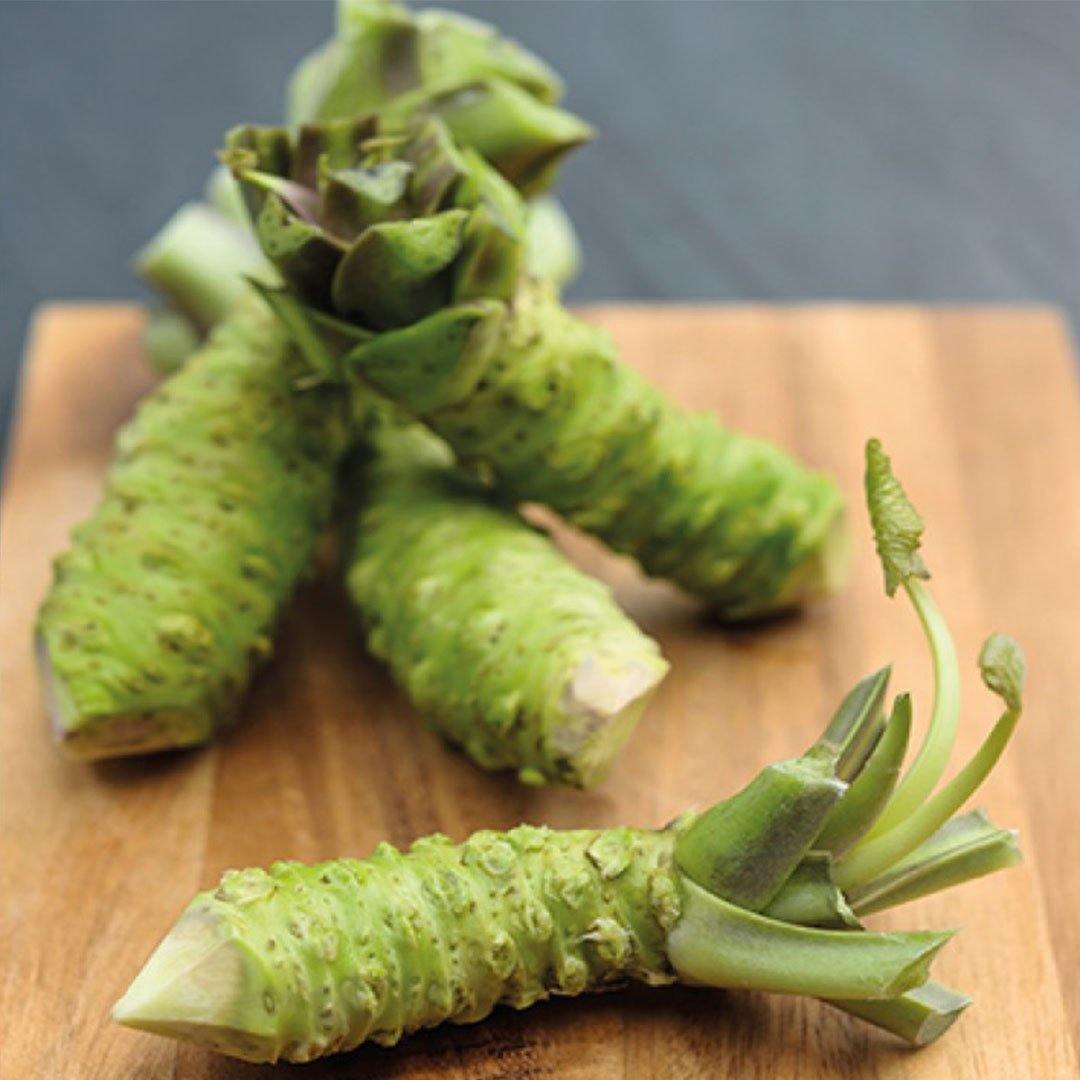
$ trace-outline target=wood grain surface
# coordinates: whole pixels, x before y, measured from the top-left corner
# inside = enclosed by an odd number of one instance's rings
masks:
[[[357,642],[332,573],[305,585],[282,627],[279,656],[252,688],[243,724],[212,749],[93,767],[65,761],[51,746],[32,663],[30,626],[49,579],[49,560],[98,497],[114,431],[153,381],[137,344],[142,315],[132,306],[46,308],[35,322],[18,426],[4,491],[0,543],[0,1074],[7,1080],[107,1078],[233,1080],[272,1073],[111,1025],[107,1011],[193,893],[233,866],[366,853],[382,837],[400,844],[438,828],[459,839],[475,828],[527,821],[562,826],[663,823],[689,804],[704,805],[743,784],[763,763],[801,751],[854,680],[891,659],[896,689],[909,687],[927,716],[929,669],[914,617],[902,602],[885,599],[860,500],[863,440],[879,434],[929,525],[925,553],[962,657],[967,698],[960,750],[972,750],[998,713],[979,685],[974,660],[984,634],[1005,629],[1023,642],[1030,664],[1028,708],[1015,744],[981,798],[999,824],[1021,828],[1026,866],[890,913],[877,926],[962,926],[935,968],[940,978],[973,994],[977,1003],[940,1043],[915,1053],[815,1002],[688,989],[636,990],[499,1012],[483,1024],[424,1033],[391,1050],[371,1048],[302,1069],[304,1078],[338,1077],[923,1078],[1054,1080],[1076,1076],[1075,1042],[1080,1033],[1080,791],[1075,780],[1080,762],[1080,411],[1062,319],[1046,309],[925,309],[904,307],[592,308],[589,316],[612,330],[626,356],[686,403],[714,410],[729,423],[771,438],[838,476],[852,501],[856,564],[848,591],[805,614],[750,631],[727,632],[589,541],[560,533],[575,557],[613,583],[623,604],[661,643],[674,669],[606,786],[593,794],[522,790],[510,778],[483,774],[428,732]]]

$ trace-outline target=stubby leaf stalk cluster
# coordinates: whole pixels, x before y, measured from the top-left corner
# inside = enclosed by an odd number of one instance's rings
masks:
[[[484,23],[452,13],[432,10],[414,13],[386,0],[338,0],[336,35],[300,62],[289,83],[285,115],[288,125],[342,119],[370,110],[398,123],[413,115],[434,114],[445,118],[462,144],[474,147],[528,197],[526,261],[532,274],[560,285],[576,275],[580,258],[575,232],[558,202],[548,192],[562,156],[592,135],[586,123],[557,106],[564,90],[558,75],[542,60]],[[168,373],[179,367],[240,296],[245,275],[270,283],[277,277],[252,240],[239,196],[226,170],[213,173],[203,201],[186,204],[136,259],[136,270],[165,295],[169,305],[152,313],[145,338],[149,354],[158,369]]]
[[[524,215],[520,197],[482,156],[457,142],[455,126],[443,114],[424,114],[405,124],[378,113],[291,130],[245,126],[230,133],[224,158],[240,182],[261,247],[283,278],[285,289],[268,294],[322,379],[358,379],[396,402],[447,441],[460,461],[481,470],[508,500],[543,502],[614,549],[635,557],[647,572],[681,584],[728,620],[760,617],[835,588],[844,573],[846,546],[840,493],[830,478],[808,471],[774,446],[722,429],[710,415],[686,413],[620,360],[606,335],[565,311],[551,289],[523,274]],[[343,341],[344,325],[353,328],[354,338]]]
[[[481,1020],[500,1002],[521,1008],[554,994],[573,995],[637,980],[817,996],[919,1044],[941,1035],[969,1002],[962,994],[927,981],[931,962],[952,932],[873,933],[860,926],[860,916],[1015,863],[1018,857],[1014,834],[996,829],[978,812],[943,821],[944,807],[958,808],[973,792],[999,754],[1019,715],[1024,661],[1014,641],[994,634],[979,657],[985,683],[1006,702],[1005,715],[970,762],[944,788],[900,815],[897,800],[920,774],[914,768],[899,780],[911,722],[910,698],[901,694],[885,718],[886,669],[864,680],[849,694],[819,740],[802,757],[770,766],[735,796],[656,831],[626,828],[562,832],[523,825],[506,833],[480,832],[458,845],[439,835],[417,841],[405,854],[384,843],[367,859],[227,872],[217,888],[196,896],[113,1011],[120,1023],[193,1041],[250,1061],[307,1060],[370,1040],[389,1045],[421,1027]],[[867,447],[867,496],[889,587],[911,588],[923,570],[913,562],[921,527],[906,532],[905,522],[918,520],[876,441]],[[915,768],[941,745],[940,724],[956,725],[959,694],[939,683],[935,700],[952,702],[948,717],[936,710]]]

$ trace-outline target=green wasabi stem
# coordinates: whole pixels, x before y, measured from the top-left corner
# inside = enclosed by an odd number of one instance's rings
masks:
[[[861,925],[842,891],[832,879],[830,856],[825,852],[809,852],[784,883],[782,888],[761,912],[770,918],[803,926],[830,929],[860,929]]]
[[[910,695],[900,694],[896,699],[889,719],[879,740],[861,771],[829,816],[814,842],[817,849],[839,855],[853,845],[871,826],[889,800],[898,779],[909,740],[912,715]]]
[[[909,855],[879,877],[849,890],[851,905],[859,915],[868,915],[1018,864],[1021,858],[1016,831],[996,828],[981,809],[953,818]]]
[[[587,128],[568,114],[547,108],[561,97],[561,81],[542,61],[481,23],[441,11],[413,13],[398,5],[369,0],[345,2],[338,9],[338,37],[302,63],[293,82],[290,123],[348,117],[363,109],[390,110],[399,125],[413,112],[441,111],[451,124],[469,125],[476,144],[462,126],[457,141],[473,146],[509,174],[533,182],[528,169],[553,168],[560,157],[589,134]],[[239,187],[227,169],[217,168],[206,185],[205,202],[184,205],[136,257],[137,271],[166,297],[176,311],[152,318],[144,341],[152,363],[163,374],[177,370],[241,294],[245,275],[270,284],[277,278],[249,234],[247,214]],[[576,274],[579,261],[573,226],[550,196],[529,207],[525,257],[532,271],[562,285]],[[488,76],[514,85],[490,87],[475,81]],[[520,102],[521,95],[537,99],[539,113]],[[488,122],[474,122],[479,109]]]
[[[953,934],[947,930],[883,934],[815,929],[779,922],[731,904],[684,878],[682,916],[667,938],[668,956],[680,979],[693,984],[799,994],[830,998],[891,999],[924,983],[933,958]]]
[[[878,715],[888,680],[888,668],[859,683],[843,702],[826,731],[805,758],[824,753],[851,783],[813,843],[822,851],[807,853],[763,909],[767,916],[802,925],[839,928],[859,925],[857,915],[877,911],[1015,864],[1020,858],[1013,834],[995,828],[980,814],[968,814],[945,824],[933,836],[877,879],[845,890],[843,863],[838,868],[830,853],[843,852],[872,826],[894,790],[911,730],[911,697],[900,694],[883,732],[866,720]],[[867,495],[888,588],[895,588],[894,573],[906,562],[906,570],[918,570],[917,544],[922,522],[892,475],[889,463],[874,440],[867,446],[868,470]],[[867,1009],[834,999],[830,1003],[921,1046],[945,1032],[969,1001],[964,996],[934,983]],[[979,662],[986,685],[1004,698],[1014,719],[1019,713],[1024,670],[1022,657],[1012,640],[997,634],[983,648]],[[965,800],[964,792],[992,767],[993,752],[986,752],[922,812],[931,821],[945,818]],[[716,877],[716,892],[729,901],[738,898],[738,892],[725,892],[725,882]],[[920,827],[919,814],[906,826],[916,834]],[[702,883],[701,873],[690,875]],[[1008,715],[998,727],[1008,726]],[[685,835],[694,837],[695,825]]]
[[[1003,753],[1021,715],[1020,695],[1023,681],[1023,658],[1018,645],[1005,635],[997,634],[988,639],[980,655],[979,663],[986,686],[1006,699],[1007,708],[980,748],[956,776],[898,825],[876,835],[871,832],[837,861],[834,873],[836,881],[844,888],[850,888],[875,878],[904,858],[941,828],[981,785]]]
[[[864,999],[894,996],[922,983],[933,957],[950,936],[948,932],[876,933],[812,930],[759,916],[721,899],[684,877],[673,856],[682,824],[658,831],[623,828],[566,832],[522,826],[505,833],[479,832],[459,846],[439,835],[417,841],[405,855],[384,843],[366,860],[343,859],[310,867],[278,862],[268,870],[228,871],[217,889],[197,895],[114,1009],[114,1018],[130,1027],[197,1042],[250,1061],[304,1061],[371,1040],[391,1046],[405,1033],[443,1023],[482,1020],[500,1002],[521,1008],[554,994],[574,995],[636,980],[657,986],[674,982]]]
[[[380,110],[400,126],[415,114],[438,113],[451,125],[458,141],[484,155],[516,182],[537,190],[551,180],[559,159],[591,134],[585,124],[552,106],[562,94],[561,82],[545,63],[481,22],[439,11],[412,13],[399,5],[369,0],[339,4],[337,37],[300,64],[290,90],[289,124],[345,118],[365,110]],[[247,213],[238,186],[226,168],[217,168],[207,183],[204,202],[183,206],[136,258],[137,271],[166,297],[177,313],[153,319],[145,343],[153,365],[165,374],[178,369],[212,326],[226,315],[243,290],[244,275],[269,283],[276,279],[250,235]],[[525,257],[533,271],[562,285],[576,274],[579,260],[572,225],[552,198],[530,207]],[[180,321],[181,314],[193,321],[189,328]]]
[[[162,292],[205,333],[225,316],[245,291],[245,276],[255,276],[262,280],[272,280],[276,277],[249,233],[204,204],[190,203],[180,208],[150,243],[136,255],[135,264],[138,273]]]
[[[580,274],[582,260],[580,245],[571,221],[561,203],[552,196],[546,196],[528,204],[526,213],[525,266],[527,273],[532,277],[548,281],[561,290]]]
[[[938,983],[930,981],[894,999],[883,1001],[831,1001],[830,1003],[850,1014],[884,1029],[918,1047],[927,1045],[942,1036],[973,1002],[968,996]]]
[[[508,171],[535,185],[535,161],[545,161],[550,165],[588,133],[586,127],[557,109],[531,108],[520,100],[524,90],[551,104],[559,95],[557,79],[547,77],[543,64],[501,41],[481,26],[448,16],[441,28],[438,17],[422,17],[426,72],[438,81],[438,95],[408,94],[418,109],[443,109],[451,121],[460,114],[467,123],[482,105],[494,123],[490,131],[479,131],[483,145]],[[247,677],[228,647],[220,664],[224,689],[214,687],[215,673],[203,674],[204,658],[192,662],[187,691],[176,688],[184,663],[177,660],[161,687],[150,644],[125,660],[138,668],[149,656],[148,687],[122,663],[109,663],[102,684],[115,677],[124,680],[124,689],[96,684],[94,675],[84,670],[56,673],[50,647],[42,640],[42,663],[57,724],[70,751],[90,758],[200,742],[231,719],[233,703]],[[177,214],[139,256],[139,269],[178,309],[152,317],[145,340],[153,362],[162,370],[176,371],[193,356],[200,335],[226,315],[243,291],[242,275],[255,276],[255,284],[276,281],[276,274],[251,240],[240,191],[228,171],[218,169],[207,186],[207,205],[191,205]],[[325,387],[318,392],[335,400],[326,431],[328,438],[338,430],[338,417],[352,412],[350,440],[363,432],[370,410],[371,394],[353,393],[344,406],[341,391]],[[246,345],[253,370],[281,355],[284,341],[276,327],[268,326],[265,338],[224,333],[237,355]],[[341,347],[354,346],[363,334],[325,315],[318,320],[319,332]],[[522,88],[522,93],[498,85],[489,93],[451,93],[466,89],[477,76],[489,72]],[[189,610],[186,596],[175,613],[185,631],[199,625],[204,612]],[[378,105],[393,104],[400,123],[406,111],[404,100],[392,100],[412,86],[383,92]],[[292,371],[290,390],[310,390],[320,382],[299,369]],[[68,607],[55,622],[79,615],[79,596],[57,588]],[[111,623],[115,611],[131,615],[129,600],[110,600],[104,622]],[[267,633],[258,632],[251,647],[253,660],[270,649]],[[91,571],[80,578],[79,589],[88,594],[103,576]],[[311,484],[310,498],[321,505],[326,488],[321,478]],[[200,410],[193,405],[184,425],[198,428]],[[241,611],[236,640],[241,643],[248,629]],[[271,477],[266,486],[271,493],[286,484],[284,479]],[[513,126],[520,115],[522,128],[515,141]],[[282,416],[282,429],[290,430],[291,418]],[[628,731],[630,708],[620,722]],[[68,685],[69,675],[80,684],[74,691]],[[533,236],[542,242],[544,230],[536,229]],[[306,537],[296,552],[305,551]],[[113,714],[123,704],[123,715]]]
[[[333,510],[335,469],[350,441],[348,397],[335,387],[298,395],[293,384],[306,370],[274,316],[254,297],[245,297],[200,352],[142,403],[134,419],[120,432],[103,499],[92,516],[74,531],[70,549],[56,559],[54,581],[39,613],[36,638],[57,741],[73,757],[92,759],[186,746],[205,741],[230,722],[254,667],[271,653],[271,634],[281,609],[308,565],[317,536]]]
[[[983,811],[974,811],[952,819],[926,842],[878,878],[842,892],[834,879],[831,856],[826,852],[810,852],[796,868],[777,895],[762,912],[767,916],[808,926],[836,927],[858,925],[858,919],[1018,864],[1021,858],[1016,831],[999,829],[990,822]]]
[[[882,704],[891,673],[891,667],[885,667],[860,681],[845,697],[823,734],[804,756],[827,765],[839,779],[846,783],[861,775],[868,761],[875,752],[885,728],[882,712]]]
[[[143,344],[150,362],[154,369],[161,374],[168,375],[180,369],[198,349],[203,339],[202,334],[191,320],[178,312],[162,308],[157,308],[149,311],[143,335]]]
[[[210,208],[242,230],[246,237],[250,238],[248,215],[241,191],[233,176],[224,166],[218,166],[212,171],[204,189],[204,201]]]
[[[498,30],[483,22],[451,11],[428,9],[416,13],[415,20],[419,33],[419,56],[417,65],[424,85],[444,86],[459,83],[469,78],[497,77],[517,85],[541,102],[553,104],[561,99],[564,89],[562,79],[547,63],[515,41],[501,35]],[[340,15],[342,25],[350,22],[361,7],[363,0],[342,0]]]
[[[327,316],[311,319],[304,318],[286,292],[252,282],[252,287],[266,305],[278,318],[308,367],[308,371],[296,379],[297,389],[305,389],[335,382],[334,373],[336,369],[334,346],[345,349],[372,336],[368,333]],[[362,406],[380,396],[372,392],[360,390],[352,395]]]
[[[525,207],[510,185],[475,152],[456,147],[440,120],[418,120],[405,135],[385,134],[379,117],[362,118],[303,128],[294,141],[283,129],[243,127],[232,130],[224,158],[240,180],[262,249],[281,273],[286,284],[304,301],[371,330],[407,327],[453,303],[491,298],[508,299],[515,290],[523,258]],[[396,181],[391,187],[381,182],[392,169]],[[371,198],[376,185],[381,197]]]
[[[603,779],[668,668],[657,647],[618,607],[608,588],[570,565],[549,539],[452,467],[447,449],[416,424],[409,430],[394,425],[374,438],[375,456],[366,451],[349,487],[361,504],[353,514],[346,587],[372,653],[385,662],[423,718],[484,768],[515,768],[524,782],[593,787]]]
[[[361,325],[379,329],[403,325],[414,320],[418,312],[433,313],[443,306],[443,274],[462,250],[468,216],[464,210],[452,210],[421,222],[384,222],[367,231],[352,257],[342,261],[334,282],[334,295],[343,298],[336,309],[345,318],[356,318]]]
[[[564,157],[593,138],[593,130],[573,114],[544,105],[513,84],[497,78],[487,77],[466,85],[435,93],[422,92],[397,99],[380,111],[388,125],[403,125],[417,116],[426,114],[441,119],[458,144],[474,148],[490,163],[527,199],[536,197],[551,188]]]
[[[338,0],[336,35],[299,63],[288,90],[287,122],[293,124],[341,118],[377,108],[389,97],[423,88],[452,86],[488,77],[497,77],[516,84],[540,101],[552,105],[562,97],[562,80],[544,61],[485,23],[450,12],[430,10],[413,13],[403,5],[377,0]]]
[[[841,888],[832,879],[831,858],[827,851],[809,852],[810,844],[822,845],[822,821],[831,822],[851,794],[842,787],[829,800],[804,781],[804,788],[794,788],[789,773],[787,802],[776,797],[784,793],[771,766],[739,796],[718,805],[692,823],[680,837],[676,849],[676,863],[693,880],[724,899],[782,922],[824,929],[862,929]],[[889,796],[897,769],[894,731],[910,727],[910,710],[896,710],[883,735],[879,714],[891,669],[885,668],[861,681],[845,698],[823,735],[799,762],[783,764],[800,766],[812,776],[826,764],[834,773],[854,780],[858,804],[849,803],[844,819],[855,824],[837,823],[849,831],[857,830]],[[903,996],[877,1005],[871,1013],[862,1013],[841,1001],[830,1001],[835,1007],[863,1018],[903,1038],[911,1038],[913,1013],[921,1018],[920,1032],[945,1031],[952,1021],[933,1024],[926,998]],[[883,770],[881,761],[895,761],[895,768]],[[902,759],[906,733],[898,753]],[[767,808],[766,813],[746,813]]]
[[[200,247],[195,231],[189,234],[186,229],[192,218],[175,218],[151,243],[172,264],[185,270],[153,283],[178,307],[185,310],[193,300],[188,290],[194,287],[200,296],[216,289],[224,298],[236,295],[234,265],[247,255],[239,250],[230,258],[208,260],[206,251]],[[306,355],[318,357],[318,369],[329,377],[338,365],[332,362],[335,356],[374,335],[356,324],[337,319],[320,311],[285,305],[284,298],[273,291],[278,275],[266,260],[248,279],[288,323],[294,336],[301,339]],[[542,221],[534,227],[534,209],[539,211],[540,204],[527,207],[525,262],[548,262],[556,284],[565,284],[576,272],[576,264],[556,265],[554,247],[573,242],[573,237],[549,237],[548,232],[558,232],[557,225]],[[327,346],[315,346],[313,334],[304,324],[314,322],[319,332],[332,336]],[[180,355],[181,349],[163,348],[163,364],[154,364],[161,370],[172,370],[170,358]],[[554,200],[544,199],[549,211],[535,217],[553,220],[558,210]],[[221,244],[228,242],[228,230],[222,229],[217,238]],[[237,186],[228,172],[220,172],[232,187]],[[236,236],[246,248],[250,239]]]
[[[926,1045],[942,1035],[971,1003],[971,998],[933,981],[927,982],[894,998],[875,1001],[824,999],[830,1005],[876,1026],[916,1046]],[[799,925],[837,930],[862,928],[859,920],[843,893],[832,879],[828,853],[810,854],[796,869],[781,891],[762,914],[770,918]],[[970,874],[947,881],[939,879],[936,888],[945,888],[977,874]],[[884,900],[878,911],[892,905],[894,900]]]
[[[879,717],[887,670],[861,682],[842,704],[824,734],[802,758],[769,767],[741,793],[702,814],[685,814],[667,828],[564,832],[523,826],[506,833],[480,832],[458,846],[440,835],[417,841],[405,855],[384,844],[368,859],[228,872],[217,889],[197,896],[114,1009],[115,1019],[134,1028],[190,1040],[250,1061],[306,1060],[372,1040],[388,1045],[419,1028],[481,1020],[501,1001],[520,1008],[553,994],[573,995],[638,980],[655,985],[674,983],[813,995],[919,1045],[944,1033],[968,1001],[962,995],[927,981],[932,960],[950,932],[871,933],[860,927],[830,854],[808,850],[844,788],[839,769],[854,787],[868,771],[888,787],[893,777],[876,763],[878,748],[896,738]],[[986,871],[986,861],[965,855],[992,827],[961,819],[875,887],[874,908]],[[1018,712],[1022,669],[1016,649],[996,637],[982,654],[984,678]],[[790,840],[808,807],[814,826]],[[736,896],[756,905],[771,891],[765,913],[750,911]],[[425,453],[444,452],[414,430]],[[420,580],[416,591],[423,596],[439,586]],[[785,854],[781,860],[765,840],[772,836]]]
[[[701,815],[680,839],[677,851],[678,866],[691,878],[710,891],[754,912],[764,909],[777,894],[809,850],[827,815],[845,790],[845,785],[815,763],[799,758],[769,766],[742,791]]]
[[[882,833],[904,818],[921,803],[941,778],[954,745],[960,705],[960,674],[954,643],[942,616],[924,585],[916,579],[907,579],[905,588],[914,606],[931,647],[934,676],[934,702],[926,737],[912,766],[901,782],[873,831]]]
[[[434,112],[448,124],[458,143],[475,149],[527,196],[537,195],[552,184],[561,158],[592,136],[591,129],[577,118],[553,107],[562,96],[562,81],[545,62],[485,24],[453,13],[434,10],[412,13],[401,5],[370,0],[340,0],[336,36],[300,63],[290,83],[286,113],[288,125],[347,119],[363,112],[391,111],[396,124],[417,113]],[[531,274],[564,287],[580,269],[580,248],[571,222],[557,200],[547,195],[529,204],[525,259]],[[228,191],[218,179],[216,191]]]
[[[277,282],[277,275],[252,238],[244,215],[240,222],[226,217],[214,206],[192,202],[181,207],[134,259],[137,272],[166,298],[170,308],[151,312],[142,339],[152,366],[164,376],[176,372],[195,354],[210,329],[225,317],[245,291],[245,276],[267,284]],[[240,199],[238,187],[228,173],[219,169],[213,184],[218,199],[224,201],[227,184]]]
[[[853,888],[880,876],[940,829],[980,785],[1003,751],[1020,717],[1024,661],[1018,645],[1005,635],[993,635],[985,644],[978,660],[985,684],[1006,701],[1007,710],[972,760],[938,793],[927,798],[946,767],[959,722],[960,682],[953,643],[948,628],[922,583],[929,576],[919,552],[924,522],[893,473],[890,460],[877,440],[871,439],[866,446],[866,493],[877,549],[884,569],[886,593],[892,595],[903,585],[917,611],[934,659],[935,683],[933,714],[922,747],[908,774],[902,778],[877,818],[860,839],[841,854],[836,863],[835,879],[842,887]]]
[[[447,441],[461,462],[481,469],[509,501],[543,502],[617,551],[634,556],[648,573],[675,581],[729,619],[757,618],[833,590],[842,578],[847,557],[841,495],[831,479],[808,471],[771,445],[725,431],[708,415],[686,413],[618,359],[610,340],[598,329],[575,318],[560,305],[551,286],[520,279],[523,217],[512,190],[498,183],[480,159],[460,151],[441,122],[430,118],[402,132],[382,133],[378,116],[304,128],[295,139],[283,130],[245,127],[231,132],[225,158],[241,181],[263,250],[280,270],[301,314],[320,309],[380,332],[373,340],[341,356],[339,370],[390,397]],[[385,273],[363,254],[382,225],[360,197],[353,198],[350,231],[330,227],[330,186],[323,178],[333,173],[374,176],[395,161],[412,171],[389,216],[409,223],[411,239],[432,244],[429,260],[403,245],[392,255],[398,267],[424,280],[425,291],[391,310],[377,294]],[[447,241],[444,214],[467,210],[468,226]],[[326,153],[324,172],[314,179],[313,159]],[[438,221],[440,230],[422,234],[420,225]],[[440,292],[442,308],[428,315]]]
[[[427,538],[452,533],[469,536],[475,554],[443,548],[437,551],[449,572],[482,562],[489,591],[457,589],[457,601],[465,617],[458,628],[430,620],[430,609],[417,606],[412,573],[377,582],[376,589],[362,590],[356,585],[372,556],[349,569],[358,612],[381,613],[371,594],[391,602],[391,623],[401,626],[401,612],[414,609],[413,636],[418,625],[434,640],[457,628],[459,639],[442,644],[472,648],[477,654],[476,665],[461,664],[461,655],[443,665],[441,681],[430,678],[431,666],[391,640],[381,651],[424,716],[486,767],[514,767],[527,783],[560,782],[591,787],[602,779],[667,669],[656,648],[618,609],[605,587],[575,570],[546,540],[472,484],[449,476],[448,455],[433,435],[421,435],[437,461],[405,444],[418,442],[419,430],[402,435],[399,422],[388,425],[398,445],[388,454],[385,433],[379,446],[393,467],[373,466],[382,477],[376,517],[393,505],[409,515],[401,531],[417,537],[416,550],[423,546],[415,525],[422,520],[432,525]],[[315,375],[298,375],[293,385],[305,390],[326,381],[317,375],[331,364],[326,342],[347,349],[371,334],[319,313],[315,335],[306,319],[292,324],[296,341]],[[509,626],[542,643],[558,638],[557,647],[544,653],[545,665],[523,664],[505,642],[519,640],[521,633],[504,634],[504,646],[485,649],[480,635],[465,632],[470,610],[480,615],[484,597],[505,610]],[[388,410],[371,392],[358,387],[353,395],[353,430],[359,438]],[[176,221],[155,243],[175,261],[202,256],[184,232],[186,218]],[[215,203],[240,195],[230,173],[215,183]],[[496,577],[497,567],[512,572],[529,567],[512,590]],[[198,267],[204,281],[227,272],[227,262]],[[401,554],[398,535],[384,542],[383,561]],[[253,283],[271,307],[277,307],[278,292]],[[529,602],[526,583],[545,592],[545,604]],[[198,275],[186,273],[171,280],[180,287]],[[524,702],[512,716],[507,713],[516,695]],[[532,692],[506,688],[516,680]],[[553,589],[561,602],[550,604]],[[288,307],[279,312],[288,321]]]

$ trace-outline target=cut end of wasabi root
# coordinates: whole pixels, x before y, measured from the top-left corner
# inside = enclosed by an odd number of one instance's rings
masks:
[[[54,740],[67,757],[82,761],[95,761],[200,745],[211,738],[212,728],[206,716],[190,709],[170,707],[96,713],[79,708],[56,676],[45,641],[39,637],[36,648],[40,682]]]
[[[650,664],[632,663],[613,671],[597,658],[589,656],[578,668],[564,690],[561,705],[566,721],[552,736],[552,747],[555,758],[573,762],[574,782],[585,788],[594,787],[602,781],[634,730],[653,695],[669,669],[668,663],[657,655]]]
[[[113,1006],[112,1019],[130,1028],[201,1044],[217,1051],[252,1062],[275,1061],[280,1054],[280,1041],[274,1020],[273,997],[260,966],[238,940],[229,936],[213,917],[190,909],[158,946],[124,996]]]
[[[98,761],[203,745],[211,736],[202,718],[190,712],[176,709],[163,709],[153,712],[138,712],[106,715],[88,718],[76,729],[63,729],[54,722],[53,729],[59,748],[70,758],[81,761]]]

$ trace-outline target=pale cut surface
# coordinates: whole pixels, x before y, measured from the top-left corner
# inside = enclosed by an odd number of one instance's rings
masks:
[[[262,999],[258,969],[229,936],[220,932],[215,922],[197,913],[188,913],[169,931],[119,1002],[112,1008],[113,1019],[130,1027],[157,1034],[183,1038],[253,1061],[273,1060],[279,1050],[273,1027],[262,1008],[241,1009],[237,1002],[252,1001],[258,1006]]]
[[[151,1030],[167,1022],[218,1027],[232,1019],[232,1005],[242,991],[244,981],[242,959],[229,940],[215,932],[215,924],[204,918],[188,916],[179,921],[159,945],[121,1000],[113,1008],[113,1018],[121,1022]]]
[[[637,664],[628,665],[611,672],[595,656],[589,656],[578,668],[563,693],[562,704],[566,714],[577,722],[559,731],[553,742],[557,752],[576,758],[585,785],[590,786],[609,772],[623,747],[632,734],[649,702],[667,672]]]
[[[564,531],[573,556],[611,582],[621,603],[659,642],[673,666],[604,785],[591,793],[525,789],[508,777],[486,775],[425,730],[379,666],[364,659],[333,576],[306,585],[283,627],[278,657],[256,682],[240,726],[212,749],[88,766],[56,752],[34,667],[30,626],[49,577],[48,561],[99,496],[113,433],[152,381],[138,346],[142,316],[131,306],[48,308],[37,321],[0,515],[0,1076],[17,1080],[246,1080],[275,1073],[118,1026],[108,1013],[195,892],[216,882],[224,868],[367,854],[384,837],[400,845],[439,828],[458,840],[477,828],[544,822],[559,827],[661,824],[740,786],[761,766],[803,751],[855,680],[893,660],[893,688],[914,691],[918,735],[929,705],[928,663],[915,619],[901,602],[886,600],[861,503],[862,446],[868,433],[880,436],[928,525],[925,552],[939,603],[956,632],[967,704],[956,760],[973,750],[996,717],[996,702],[980,687],[974,657],[993,629],[1014,634],[1031,660],[1028,706],[1017,739],[980,799],[1000,826],[1020,828],[1025,865],[871,920],[876,927],[962,927],[934,964],[937,977],[975,999],[942,1040],[917,1053],[815,1001],[680,989],[630,991],[498,1012],[483,1024],[426,1031],[391,1050],[374,1047],[302,1068],[304,1080],[349,1076],[468,1080],[508,1077],[821,1080],[1056,1080],[1077,1075],[1072,1040],[1080,1031],[1080,919],[1080,804],[1074,788],[1080,741],[1075,629],[1080,623],[1080,412],[1062,319],[1048,310],[873,308],[603,308],[590,313],[612,331],[625,355],[682,401],[782,445],[840,478],[849,501],[854,577],[845,593],[802,616],[735,633],[719,629],[688,603]]]
[[[195,713],[181,709],[156,709],[152,713],[140,712],[126,714],[108,713],[71,731],[65,722],[66,709],[61,703],[62,688],[55,680],[53,667],[47,647],[39,640],[36,650],[37,664],[43,701],[59,749],[74,759],[90,761],[200,743],[206,739],[207,733]]]

